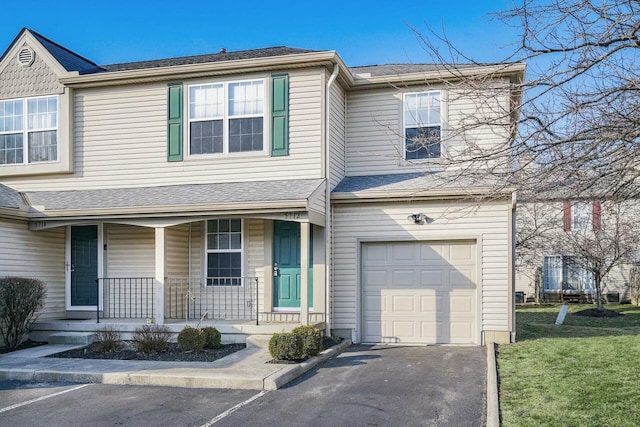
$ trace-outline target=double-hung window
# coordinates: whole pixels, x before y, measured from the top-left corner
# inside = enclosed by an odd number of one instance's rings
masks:
[[[242,219],[217,219],[207,221],[206,258],[207,286],[234,285],[241,285],[242,277],[242,259],[243,249],[242,226]]]
[[[416,160],[438,158],[441,156],[441,91],[427,91],[429,92],[411,93],[404,94],[403,99],[404,133],[404,155],[406,160]]]
[[[25,164],[43,162],[53,162],[58,160],[58,100],[57,96],[42,97],[0,101],[0,165]]]
[[[252,80],[246,81],[195,85],[189,86],[189,155],[244,152],[264,152],[265,143],[264,139],[265,85],[264,80]]]
[[[592,219],[593,215],[592,202],[588,201],[577,201],[573,203],[571,210],[572,220],[572,230],[577,231],[586,231],[592,229]]]

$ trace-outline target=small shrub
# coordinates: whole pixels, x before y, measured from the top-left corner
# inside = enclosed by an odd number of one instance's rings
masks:
[[[178,334],[177,341],[178,347],[184,351],[198,351],[202,350],[205,346],[206,342],[206,337],[201,329],[187,326]]]
[[[166,326],[160,325],[143,325],[143,326],[135,330],[133,336],[133,341],[136,351],[144,355],[148,355],[164,351],[167,349],[170,337],[170,331]]]
[[[221,333],[214,327],[203,327],[202,331],[206,339],[205,347],[203,348],[210,349],[216,349],[220,348],[221,344]]]
[[[6,346],[10,348],[15,348],[20,344],[37,317],[37,311],[43,307],[45,294],[45,285],[41,280],[19,277],[5,277],[0,279],[0,335]]]
[[[293,333],[275,333],[271,338],[269,342],[269,352],[272,357],[277,360],[298,360],[302,358],[303,354],[302,350],[303,346],[302,340],[300,336]]]
[[[116,327],[112,325],[108,325],[96,331],[96,340],[93,345],[96,351],[100,353],[107,353],[121,350],[123,347],[122,339],[122,335]]]
[[[298,335],[302,341],[302,349],[303,357],[312,357],[318,355],[323,348],[323,332],[318,328],[311,326],[300,326],[293,329],[291,333]]]

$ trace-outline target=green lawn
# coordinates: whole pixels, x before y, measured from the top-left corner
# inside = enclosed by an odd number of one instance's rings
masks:
[[[609,305],[605,307],[624,314],[616,318],[589,318],[573,315],[577,311],[594,306],[588,305],[572,305],[563,326],[558,326],[554,324],[561,305],[546,305],[542,306],[522,306],[517,309],[517,344],[500,345],[498,352],[498,364],[500,387],[500,404],[503,426],[507,427],[516,426],[640,426],[640,307],[628,305]]]

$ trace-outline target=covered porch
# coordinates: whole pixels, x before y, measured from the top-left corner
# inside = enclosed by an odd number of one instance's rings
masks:
[[[283,325],[324,325],[327,302],[325,219],[317,199],[324,194],[324,182],[305,186],[304,194],[286,200],[210,205],[206,207],[192,205],[150,210],[138,208],[135,213],[125,213],[133,208],[91,209],[92,215],[70,215],[69,209],[54,209],[52,202],[39,207],[42,218],[30,222],[29,227],[34,233],[51,228],[64,228],[65,250],[65,315],[35,326],[41,330],[50,329],[55,321],[62,330],[94,324],[115,323],[120,325],[163,324],[182,328],[186,324],[214,324],[245,332],[249,324],[254,326]],[[53,195],[38,194],[29,197],[54,202]]]

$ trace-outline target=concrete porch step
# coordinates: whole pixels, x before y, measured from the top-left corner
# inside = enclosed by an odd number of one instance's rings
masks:
[[[83,345],[87,345],[92,343],[96,338],[96,334],[92,332],[57,332],[59,333],[50,334],[48,337],[48,344],[64,344]]]

